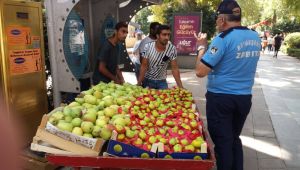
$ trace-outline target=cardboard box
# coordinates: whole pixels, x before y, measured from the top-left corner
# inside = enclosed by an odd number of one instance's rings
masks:
[[[78,136],[69,132],[59,130],[59,129],[48,122],[48,115],[44,115],[42,119],[41,123],[37,130],[36,134],[31,145],[31,149],[35,151],[50,153],[55,154],[71,155],[92,156],[98,156],[101,150],[105,140],[99,139],[89,138],[81,136]],[[58,110],[53,110],[56,111]]]

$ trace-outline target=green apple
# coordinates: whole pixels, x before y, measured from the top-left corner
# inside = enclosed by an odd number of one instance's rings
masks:
[[[125,138],[125,134],[118,134],[117,137],[118,142],[119,141],[123,141]]]
[[[138,135],[140,138],[144,140],[145,139],[147,135],[146,135],[145,131],[141,130]]]
[[[117,132],[117,133],[121,134],[119,133],[125,133],[125,129],[124,126],[118,124],[114,126],[116,127],[115,128]]]
[[[161,119],[159,119],[156,121],[156,125],[161,127],[162,125],[163,127],[164,121]]]
[[[180,144],[176,144],[173,148],[174,152],[182,152],[182,146]]]
[[[165,135],[166,134],[166,130],[162,128],[159,129],[160,134]]]
[[[181,135],[185,134],[184,133],[184,131],[182,130],[178,130],[178,134]]]
[[[132,143],[137,146],[141,146],[143,143],[142,139],[138,138]]]
[[[83,121],[79,118],[74,118],[71,122],[74,127],[80,127],[82,122]]]
[[[170,120],[166,122],[166,125],[170,127],[173,127],[175,125],[173,121]]]
[[[195,147],[192,145],[186,145],[184,148],[184,150],[191,152],[195,152]]]
[[[118,153],[122,152],[122,146],[118,144],[116,144],[113,148],[116,153]]]
[[[196,148],[200,148],[202,143],[202,141],[198,140],[193,140],[191,144]]]
[[[73,128],[73,125],[71,123],[63,122],[59,122],[57,125],[58,129],[65,131],[72,132]]]
[[[81,128],[79,127],[74,127],[72,131],[72,133],[78,135],[78,136],[82,136],[83,134],[83,132]]]
[[[87,121],[83,121],[81,124],[81,129],[82,129],[84,133],[91,133],[93,131],[94,125],[92,122]]]
[[[160,138],[159,141],[164,144],[168,143],[167,142],[167,139],[163,138]]]
[[[196,156],[192,159],[197,160],[202,160],[201,156],[197,156],[199,155]]]
[[[189,144],[188,140],[186,139],[181,139],[180,142],[183,146],[185,146]]]
[[[154,136],[150,136],[148,140],[149,142],[149,143],[153,144],[157,142],[157,138]]]
[[[174,158],[170,155],[165,155],[164,159],[165,158],[166,159],[170,159]]]
[[[126,124],[126,120],[124,118],[120,117],[116,118],[113,122],[114,125],[120,125],[124,127]]]
[[[169,140],[169,144],[173,146],[177,144],[177,139],[176,138],[172,138]]]
[[[150,155],[147,153],[142,153],[141,156],[141,158],[150,158]]]
[[[141,120],[140,123],[141,126],[143,126],[147,125],[147,122],[143,120]]]
[[[126,129],[126,132],[125,133],[127,138],[133,138],[135,135],[134,131],[130,130],[131,129]]]

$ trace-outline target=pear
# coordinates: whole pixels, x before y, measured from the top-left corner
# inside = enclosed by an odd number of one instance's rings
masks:
[[[82,136],[83,134],[83,132],[81,128],[79,127],[74,127],[72,131],[72,133],[78,135],[78,136]]]
[[[63,122],[59,122],[57,125],[58,129],[65,131],[72,132],[73,128],[73,125],[71,123]]]
[[[106,128],[102,128],[100,132],[100,137],[105,140],[109,140],[111,138],[112,132],[111,130]]]
[[[101,127],[97,126],[94,126],[92,133],[93,137],[99,137],[100,135]]]

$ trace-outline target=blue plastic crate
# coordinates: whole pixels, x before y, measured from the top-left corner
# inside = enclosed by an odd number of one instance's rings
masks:
[[[195,156],[199,156],[203,159],[202,160],[208,159],[208,153],[190,153],[178,152],[170,153],[172,154],[165,152],[158,152],[158,158],[163,158],[167,155],[169,155],[174,159],[194,159]]]
[[[137,147],[120,142],[119,142],[115,140],[109,140],[107,151],[109,154],[121,157],[137,157],[141,158],[141,156],[143,153],[147,153],[151,159],[156,157],[156,153],[155,153],[141,149]],[[114,150],[114,146],[118,144],[121,145],[122,149],[122,151],[121,152],[117,152]]]

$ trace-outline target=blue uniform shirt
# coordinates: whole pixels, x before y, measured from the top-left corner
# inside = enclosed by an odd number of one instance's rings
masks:
[[[254,79],[258,60],[259,60],[261,47],[261,41],[257,33],[244,27],[236,27],[234,28],[219,34],[212,42],[204,56],[202,57],[201,61],[213,70],[208,74],[207,90],[214,93],[232,94],[239,95],[247,95],[252,93],[252,87],[254,83]]]

